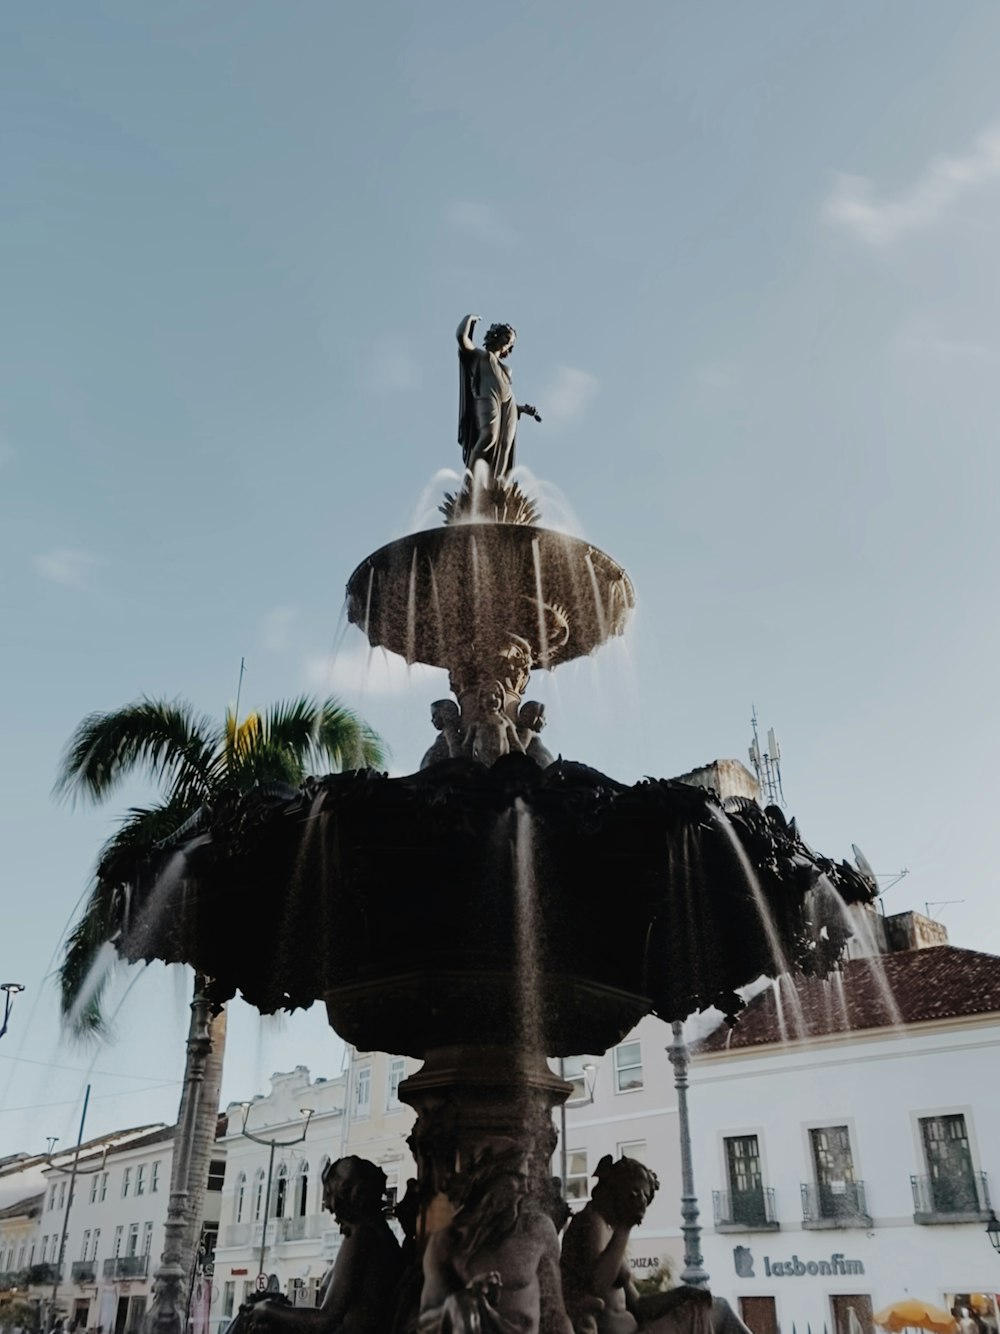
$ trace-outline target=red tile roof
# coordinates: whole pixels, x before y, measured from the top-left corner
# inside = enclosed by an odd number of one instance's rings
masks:
[[[780,1018],[774,989],[768,989],[752,999],[731,1031],[724,1024],[696,1045],[696,1052],[715,1052],[789,1041],[893,1026],[900,1023],[910,1025],[960,1016],[1000,1014],[1000,956],[943,945],[880,956],[876,959],[849,959],[842,969],[840,978],[799,978],[794,985],[798,1006],[791,995],[792,981],[783,977],[778,988],[782,999]]]

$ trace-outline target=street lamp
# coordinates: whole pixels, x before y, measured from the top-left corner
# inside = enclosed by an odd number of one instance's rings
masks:
[[[998,1219],[996,1213],[991,1209],[990,1215],[986,1227],[986,1233],[994,1249],[1000,1254],[1000,1219]]]
[[[16,982],[7,982],[0,985],[0,991],[5,992],[3,1018],[0,1022],[0,1037],[4,1036],[8,1028],[10,1014],[14,999],[19,994],[25,990],[24,985]]]
[[[260,1250],[259,1273],[263,1275],[266,1249],[266,1240],[275,1150],[278,1147],[287,1147],[304,1142],[308,1131],[309,1123],[315,1109],[300,1108],[300,1112],[306,1118],[301,1134],[294,1138],[286,1140],[267,1139],[246,1130],[252,1103],[244,1103],[243,1125],[241,1133],[247,1138],[262,1145],[269,1147],[269,1162],[264,1202],[262,1230]]]
[[[689,1050],[684,1038],[683,1021],[672,1021],[672,1043],[667,1049],[668,1058],[674,1069],[674,1083],[677,1096],[682,1180],[681,1208],[685,1266],[681,1276],[683,1283],[706,1288],[709,1276],[704,1268],[700,1246],[701,1228],[699,1224],[699,1208],[695,1191],[687,1099],[689,1059]]]

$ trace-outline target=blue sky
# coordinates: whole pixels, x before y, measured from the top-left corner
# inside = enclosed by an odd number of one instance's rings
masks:
[[[50,791],[62,745],[81,718],[144,694],[185,697],[217,716],[234,697],[241,655],[247,708],[305,690],[338,692],[386,734],[399,772],[419,762],[440,678],[376,663],[366,677],[358,634],[338,634],[345,579],[371,549],[429,516],[457,454],[455,324],[469,310],[516,324],[515,385],[546,419],[522,430],[520,456],[586,534],[628,567],[640,604],[630,641],[536,686],[549,708],[549,747],[626,779],[677,773],[718,756],[746,756],[751,702],[781,739],[787,805],[813,844],[839,857],[856,841],[881,873],[909,867],[886,909],[963,900],[938,910],[959,944],[1000,951],[992,813],[998,801],[996,431],[999,353],[1000,101],[995,74],[1000,11],[990,3],[629,3],[464,4],[30,3],[14,0],[0,11],[3,309],[0,325],[0,718],[5,778],[0,823],[5,916],[0,971],[28,985],[0,1051],[0,1153],[71,1136],[87,1065],[93,1063],[92,1129],[174,1115],[188,981],[157,967],[136,982],[121,1010],[117,1042],[92,1053],[61,1043],[48,969],[100,843],[139,787],[98,811],[54,805]],[[235,1011],[225,1094],[248,1097],[275,1068],[337,1069],[340,1049],[316,1009],[282,1023]]]

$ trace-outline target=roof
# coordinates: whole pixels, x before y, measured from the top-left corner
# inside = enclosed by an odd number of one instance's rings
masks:
[[[40,1212],[45,1197],[43,1192],[23,1198],[1,1209],[0,1210],[0,1220],[13,1219],[21,1217],[31,1217]]]
[[[165,1126],[161,1125],[153,1128],[126,1141],[109,1145],[107,1149],[107,1158],[160,1143],[172,1141],[176,1133],[176,1125]],[[91,1161],[102,1157],[105,1141],[98,1141],[89,1147],[99,1147],[102,1153],[89,1153],[86,1158],[81,1156],[80,1162]]]
[[[721,1026],[696,1045],[697,1053],[718,1052],[811,1038],[948,1019],[1000,1013],[1000,956],[943,945],[847,961],[838,973],[826,979],[799,977],[794,984],[802,1014],[797,1015],[787,994],[789,979],[755,996],[732,1029]],[[779,1016],[778,997],[784,995]]]

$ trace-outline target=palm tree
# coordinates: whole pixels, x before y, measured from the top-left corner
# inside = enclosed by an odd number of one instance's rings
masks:
[[[280,783],[298,786],[313,767],[342,768],[376,767],[384,763],[387,753],[377,734],[355,714],[331,698],[320,704],[303,697],[248,716],[242,723],[228,710],[221,727],[183,703],[142,699],[115,711],[85,717],[69,741],[54,789],[59,796],[102,802],[130,775],[143,772],[160,787],[159,799],[149,807],[133,807],[101,850],[87,902],[68,939],[59,973],[63,1014],[75,1036],[98,1035],[108,1030],[100,1003],[109,972],[107,961],[120,919],[120,902],[136,863],[168,840],[208,819],[213,809],[262,785]],[[151,1322],[161,1329],[184,1327],[189,1282],[194,1270],[210,1158],[215,1139],[225,1041],[225,1009],[213,1016],[205,996],[205,978],[196,974],[185,1075],[171,1177],[171,1196],[163,1261],[157,1273]]]

